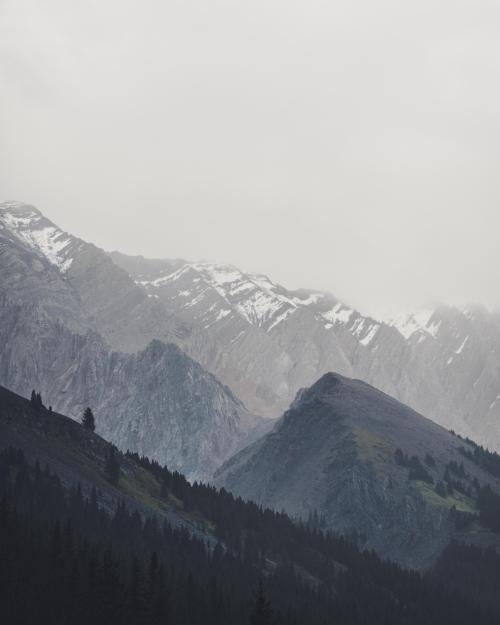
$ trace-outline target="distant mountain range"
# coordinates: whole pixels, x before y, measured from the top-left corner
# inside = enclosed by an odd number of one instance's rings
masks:
[[[232,388],[249,409],[264,415],[279,416],[290,404],[299,390],[313,383],[326,372],[335,371],[347,376],[359,378],[386,392],[445,427],[469,436],[493,449],[500,450],[500,314],[477,305],[462,309],[443,305],[431,310],[419,310],[382,321],[366,317],[328,293],[305,290],[291,291],[273,282],[265,276],[245,273],[232,266],[169,260],[152,260],[112,253],[111,258],[131,276],[137,285],[145,289],[151,299],[162,302],[173,318],[192,329],[177,340],[186,351]],[[200,343],[201,333],[207,338]]]
[[[445,427],[471,437],[493,449],[500,450],[500,314],[478,306],[462,309],[446,306],[413,312],[384,322],[364,316],[329,293],[305,290],[288,290],[264,276],[243,272],[232,266],[178,260],[157,260],[106,252],[59,229],[32,207],[13,202],[0,205],[0,246],[3,274],[0,278],[0,295],[4,306],[21,303],[24,316],[35,305],[34,317],[39,321],[42,309],[52,323],[59,323],[81,336],[101,337],[109,351],[133,355],[142,352],[155,340],[174,344],[231,390],[228,402],[237,397],[235,411],[242,416],[236,431],[247,432],[262,423],[254,414],[277,418],[292,402],[297,392],[331,370],[367,381]],[[10,349],[9,355],[4,354],[0,380],[25,394],[33,380],[15,362],[17,351]],[[74,416],[88,400],[81,398],[75,407],[65,403],[64,397],[83,395],[62,390],[52,375],[45,380],[41,365],[39,385],[51,393],[51,400]],[[2,337],[10,338],[8,315],[2,321]],[[237,442],[227,448],[235,449],[247,434],[236,436]],[[226,453],[216,454],[215,465]],[[189,465],[180,466],[191,475]]]

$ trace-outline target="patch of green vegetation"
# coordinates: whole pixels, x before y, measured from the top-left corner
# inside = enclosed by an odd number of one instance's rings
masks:
[[[205,530],[210,532],[214,532],[216,527],[215,523],[205,518],[199,511],[195,510],[191,510],[191,511],[183,513],[183,517],[188,520],[200,529]]]
[[[353,434],[355,442],[360,459],[380,466],[385,464],[392,459],[394,451],[390,444],[383,439],[365,430],[354,428],[353,430]]]
[[[171,493],[168,494],[168,499],[165,501],[161,498],[160,493],[161,489],[158,480],[148,471],[141,467],[134,471],[134,475],[121,474],[118,488],[125,494],[141,502],[151,510],[162,516],[166,516],[165,504],[168,500],[169,504],[177,509],[178,514],[187,521],[201,529],[213,532],[215,529],[215,524],[207,520],[201,513],[194,509],[186,512],[183,502]]]
[[[95,457],[83,451],[79,442],[69,437],[63,436],[50,436],[50,445],[52,449],[57,447],[67,454],[70,454],[78,465],[90,470],[99,475],[99,469]]]
[[[164,516],[166,511],[162,508],[159,496],[159,485],[153,476],[147,474],[147,472],[141,469],[133,477],[122,473],[120,477],[118,488],[125,494],[141,502],[150,509]]]
[[[451,509],[454,505],[457,511],[473,514],[477,514],[477,509],[472,499],[460,494],[449,495],[445,497],[442,497],[436,493],[434,486],[423,481],[414,481],[413,483],[429,505],[436,507],[441,507]]]

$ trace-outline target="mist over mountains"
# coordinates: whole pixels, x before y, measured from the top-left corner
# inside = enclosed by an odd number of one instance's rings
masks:
[[[500,413],[500,315],[477,305],[464,309],[447,306],[408,313],[384,322],[366,317],[328,293],[305,290],[291,291],[262,275],[246,273],[232,266],[178,260],[157,260],[106,252],[59,229],[32,207],[14,202],[1,204],[0,217],[3,259],[9,259],[9,271],[3,271],[1,288],[4,302],[35,305],[38,316],[44,311],[73,332],[100,337],[109,350],[131,355],[144,351],[153,340],[175,344],[230,389],[243,405],[233,410],[276,418],[289,406],[297,392],[330,371],[364,380],[434,420],[493,449],[500,449],[500,435],[496,426]],[[76,415],[87,399],[81,398],[73,408],[65,398],[73,394],[40,382],[55,404]],[[20,368],[9,364],[0,381],[11,384]],[[98,392],[99,399],[89,398],[99,407],[107,402]],[[13,388],[26,392],[19,377]],[[97,370],[103,358],[98,357],[92,369]],[[11,354],[24,353],[22,348],[11,349]]]

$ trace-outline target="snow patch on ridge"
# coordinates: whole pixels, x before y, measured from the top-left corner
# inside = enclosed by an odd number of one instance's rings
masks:
[[[387,324],[395,328],[407,340],[413,335],[418,332],[423,332],[435,338],[441,324],[441,321],[430,323],[435,311],[431,309],[423,309],[415,311],[401,314],[391,319],[387,320]]]
[[[202,264],[192,266],[196,269],[200,269],[208,273],[213,282],[221,286],[235,282],[241,279],[242,275],[236,268],[230,266],[218,265],[207,265]]]
[[[339,301],[331,310],[327,312],[322,314],[324,319],[331,324],[342,323],[344,324],[349,322],[351,316],[354,312],[353,310],[345,306]]]
[[[296,296],[291,299],[292,302],[299,306],[308,306],[312,304],[316,304],[319,301],[324,298],[324,293],[313,293],[302,299]]]

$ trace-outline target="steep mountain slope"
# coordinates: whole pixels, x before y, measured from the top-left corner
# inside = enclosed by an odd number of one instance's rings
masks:
[[[478,523],[477,497],[482,486],[490,485],[496,493],[500,492],[500,480],[470,459],[466,451],[472,452],[473,446],[366,383],[329,373],[300,395],[271,432],[228,461],[215,475],[216,483],[243,497],[302,518],[318,515],[326,527],[357,535],[362,544],[392,559],[413,567],[428,567],[453,537],[459,534],[463,540],[500,544],[499,538]]]
[[[34,386],[58,409],[78,419],[86,405],[91,405],[99,418],[99,429],[121,448],[139,451],[182,471],[194,479],[208,479],[216,467],[245,443],[255,427],[260,427],[263,421],[251,415],[229,389],[176,347],[155,341],[135,353],[113,351],[99,333],[107,318],[111,327],[114,311],[122,310],[123,316],[117,313],[117,327],[128,328],[130,318],[136,316],[143,323],[148,318],[136,310],[153,310],[146,305],[151,299],[101,251],[61,232],[31,207],[9,203],[0,206],[0,337],[2,344],[0,355],[0,382],[23,394],[29,394]],[[89,284],[100,291],[89,296]],[[167,318],[160,309],[160,318]]]
[[[98,388],[91,391],[94,402],[107,417],[99,428],[99,432],[107,438],[116,442],[121,449],[131,449],[185,473],[191,480],[207,480],[225,459],[259,434],[268,430],[267,421],[251,415],[226,387],[174,345],[153,341],[146,349],[133,355],[113,354]]]
[[[198,359],[223,380],[250,406],[264,414],[277,415],[287,407],[299,389],[312,383],[325,372],[335,370],[345,375],[358,377],[385,391],[446,427],[471,436],[492,448],[500,449],[500,430],[497,426],[500,415],[500,315],[479,307],[470,307],[464,310],[445,306],[410,313],[384,322],[365,317],[327,293],[306,291],[290,291],[274,283],[264,276],[244,273],[232,266],[180,261],[156,261],[112,253],[114,262],[124,268],[152,297],[161,300],[172,314],[190,325],[205,330],[212,338],[209,349],[199,348]]]
[[[118,501],[122,500],[129,509],[138,511],[145,516],[156,514],[166,519],[174,526],[185,525],[198,532],[190,518],[174,500],[160,497],[160,485],[134,460],[124,455],[120,455],[120,480],[114,485],[106,476],[106,460],[109,456],[112,445],[96,434],[85,429],[78,423],[60,414],[43,409],[39,410],[30,405],[29,401],[0,386],[0,452],[12,448],[21,450],[29,463],[33,466],[37,460],[43,469],[46,465],[59,476],[66,488],[75,487],[79,484],[84,494],[89,496],[93,488],[98,490],[100,506],[109,511],[114,511]],[[207,531],[205,539],[213,540]]]

